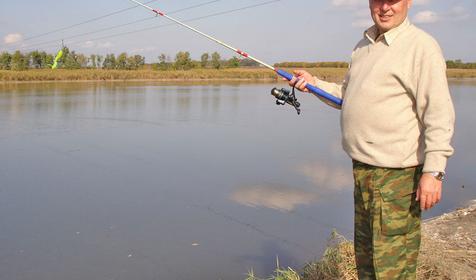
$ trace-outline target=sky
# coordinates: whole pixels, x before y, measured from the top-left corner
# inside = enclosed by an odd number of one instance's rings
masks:
[[[284,61],[348,61],[353,48],[363,35],[363,31],[372,25],[367,0],[308,0],[302,1],[280,0],[214,0],[159,0],[147,4],[167,13],[171,16],[254,56],[271,64]],[[76,1],[32,0],[14,1],[0,0],[0,52],[17,50],[28,51],[38,49],[53,53],[60,49],[62,39],[69,48],[84,54],[128,53],[145,55],[147,62],[157,61],[160,54],[164,53],[172,58],[180,51],[189,51],[194,59],[199,59],[204,52],[211,53],[217,51],[225,58],[232,57],[234,53],[178,25],[172,25],[166,18],[153,16],[149,10],[139,7],[127,0],[88,0]],[[409,16],[411,22],[435,37],[440,44],[446,59],[461,59],[467,62],[476,60],[476,0],[414,0]],[[95,21],[69,28],[67,27],[122,10],[127,8],[132,9]],[[100,32],[101,29],[125,24],[144,19],[144,21]],[[223,12],[244,8],[244,9],[223,14]],[[130,32],[148,28],[140,32]]]

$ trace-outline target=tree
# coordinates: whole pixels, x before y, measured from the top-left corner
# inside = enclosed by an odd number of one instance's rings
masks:
[[[64,55],[63,58],[63,65],[65,69],[80,69],[81,67],[81,62],[83,62],[83,59],[77,55],[75,51],[73,51],[69,52],[69,49],[67,55]]]
[[[258,67],[259,65],[260,64],[248,58],[247,58],[240,60],[240,66],[243,67]]]
[[[89,62],[90,62],[92,68],[96,69],[97,67],[97,55],[93,54],[91,54],[89,58]]]
[[[4,52],[0,54],[0,69],[5,70],[9,70],[11,69],[11,65],[12,55],[11,56],[8,52]]]
[[[44,57],[42,55],[39,51],[35,50],[29,54],[30,59],[30,63],[31,67],[38,69],[43,68],[43,64],[45,63],[43,60]]]
[[[156,64],[156,68],[159,70],[165,71],[166,70],[169,68],[169,63],[167,62],[171,60],[170,59],[166,54],[162,53],[158,58],[160,63]]]
[[[221,65],[221,60],[220,62],[221,57],[219,53],[218,52],[214,52],[212,55],[212,59],[211,61],[212,67],[216,69],[220,69]]]
[[[127,58],[127,69],[133,70],[137,70],[138,69],[145,64],[145,57],[144,57],[140,55],[135,55]]]
[[[66,69],[80,69],[81,67],[81,63],[83,59],[77,55],[75,51],[70,51],[68,47],[64,47],[63,50],[63,55],[59,62],[61,62],[62,67]]]
[[[127,69],[127,57],[128,59],[127,53],[121,53],[118,57],[117,55],[116,64],[116,69],[120,69],[122,70]]]
[[[103,60],[103,56],[101,55],[97,55],[97,68],[101,68],[101,67]]]
[[[232,58],[228,60],[227,65],[230,68],[238,68],[240,65],[240,61],[238,57],[234,56]]]
[[[26,70],[28,67],[28,61],[27,57],[23,55],[20,51],[16,51],[13,55],[11,61],[11,70],[19,71],[24,70]]]
[[[185,52],[181,51],[176,54],[176,55],[174,67],[179,70],[188,70],[192,68],[193,66],[192,60],[191,60],[189,52]]]
[[[201,66],[202,68],[206,68],[208,67],[209,59],[210,57],[208,53],[204,53],[203,55],[202,53],[201,60]]]
[[[44,55],[44,66],[43,64],[42,68],[50,68],[51,66],[54,62],[54,56],[51,54],[47,54],[46,52],[42,52],[42,55]]]
[[[115,69],[116,67],[116,59],[114,54],[109,54],[104,58],[103,67],[103,68],[108,69]]]
[[[77,54],[75,58],[76,62],[79,64],[80,68],[87,68],[88,64],[88,58],[83,54]]]

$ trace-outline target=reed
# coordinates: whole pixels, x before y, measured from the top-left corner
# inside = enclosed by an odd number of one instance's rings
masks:
[[[282,79],[272,71],[262,68],[234,68],[232,69],[194,69],[185,71],[177,70],[171,70],[161,71],[148,69],[140,70],[116,70],[94,69],[86,69],[68,70],[60,69],[56,70],[46,69],[38,69],[22,71],[0,70],[0,82],[23,82],[46,81],[104,81],[145,80],[168,81],[185,81],[208,80],[268,80],[273,81]],[[304,68],[312,74],[324,80],[334,82],[341,82],[347,72],[347,68]],[[476,69],[447,69],[448,77],[457,79],[466,78],[476,78]],[[291,72],[294,69],[286,68],[284,70]]]

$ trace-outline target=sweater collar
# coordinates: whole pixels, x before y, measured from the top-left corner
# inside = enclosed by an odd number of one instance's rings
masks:
[[[408,18],[406,18],[400,25],[384,33],[377,37],[378,31],[378,29],[376,25],[373,26],[368,29],[364,32],[364,37],[365,37],[373,44],[381,40],[385,40],[385,41],[389,47],[395,40],[405,29],[411,25],[411,24]]]

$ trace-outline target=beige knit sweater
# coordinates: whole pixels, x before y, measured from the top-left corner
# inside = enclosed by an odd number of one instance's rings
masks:
[[[450,142],[454,132],[455,115],[446,77],[446,65],[440,47],[431,36],[411,24],[407,19],[403,24],[376,38],[377,30],[375,26],[366,31],[364,37],[357,45],[352,54],[351,65],[343,85],[325,82],[316,78],[315,82],[318,87],[344,100],[341,115],[341,123],[344,149],[351,158],[375,166],[391,168],[403,168],[424,164],[424,172],[445,171],[447,159],[453,152]]]

